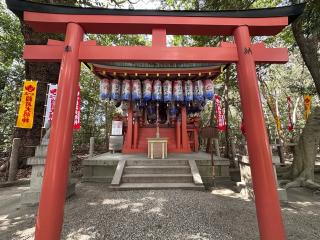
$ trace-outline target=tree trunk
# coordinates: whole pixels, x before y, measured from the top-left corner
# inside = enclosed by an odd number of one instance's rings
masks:
[[[294,160],[292,165],[291,172],[291,177],[293,180],[298,179],[305,181],[308,180],[314,181],[314,166],[316,157],[317,149],[319,145],[320,141],[320,107],[316,107],[312,113],[309,117],[301,135],[300,136],[298,144],[295,148]]]
[[[13,135],[14,138],[21,138],[23,144],[20,149],[19,154],[19,163],[25,163],[27,158],[34,155],[35,147],[40,144],[41,131],[43,120],[44,110],[46,98],[47,83],[57,83],[58,81],[59,72],[60,64],[56,63],[38,63],[25,62],[25,78],[29,80],[34,80],[38,81],[38,86],[36,99],[35,106],[35,112],[34,119],[33,128],[29,129],[15,128]],[[41,34],[34,32],[31,28],[27,26],[21,21],[21,31],[23,35],[25,40],[25,44],[37,44],[42,45],[46,44],[49,37],[49,35]]]
[[[36,95],[35,110],[34,121],[32,129],[27,129],[15,128],[13,135],[14,138],[21,138],[23,143],[20,149],[19,154],[20,152],[19,161],[21,163],[25,163],[27,158],[33,156],[35,151],[35,146],[39,145],[41,136],[41,132],[45,107],[47,83],[57,83],[59,77],[60,63],[46,62],[40,63],[42,62],[25,62],[25,78],[29,80],[34,80],[38,81],[37,96]],[[34,32],[32,28],[28,27],[20,18],[21,26],[21,31],[24,37],[25,44],[34,45],[46,45],[49,38],[63,41],[64,37],[61,33],[60,35],[54,34],[46,34]],[[74,6],[78,0],[63,0],[65,1],[57,0],[46,0],[45,2],[52,4],[56,3],[65,4],[70,6]]]
[[[316,107],[313,112],[309,117],[301,135],[298,144],[295,148],[295,152],[294,159],[291,170],[291,177],[297,185],[304,185],[303,182],[313,182],[314,178],[314,165],[316,157],[316,152],[319,145],[320,137],[320,108]],[[314,81],[317,93],[320,97],[320,69],[319,46],[319,33],[317,33],[315,29],[310,29],[307,27],[311,25],[312,21],[315,21],[317,17],[316,12],[310,13],[317,10],[312,8],[312,4],[316,4],[316,1],[308,1],[304,12],[297,20],[292,23],[292,28],[293,34],[298,45],[304,61]],[[291,184],[293,187],[295,184]]]
[[[304,29],[303,24],[304,17],[305,13],[303,15],[299,17],[296,21],[292,23],[292,29],[294,36],[299,48],[302,55],[304,61],[314,81],[317,92],[320,97],[320,64],[318,44],[319,44],[319,40],[316,34],[312,35],[313,34],[305,34],[303,30]]]

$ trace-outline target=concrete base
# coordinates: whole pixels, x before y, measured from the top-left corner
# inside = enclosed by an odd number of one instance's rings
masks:
[[[144,160],[148,160],[147,154],[123,154],[119,153],[113,154],[109,153],[105,153],[97,156],[88,158],[82,162],[83,168],[83,176],[82,181],[95,182],[105,182],[109,184],[112,180],[116,170],[119,160],[133,161],[138,163],[137,164],[141,163],[142,165],[147,164]],[[167,159],[157,160],[152,161],[168,161],[168,165],[175,165],[175,161],[179,161],[184,160],[187,162],[189,160],[195,160],[197,166],[204,185],[209,187],[213,185],[214,180],[212,174],[212,163],[210,154],[203,152],[197,152],[199,153],[183,154],[173,153],[169,153]],[[229,168],[230,163],[229,159],[214,156],[214,163],[215,179],[230,179]],[[148,169],[141,169],[142,173],[147,173]]]
[[[130,190],[147,190],[152,189],[156,190],[173,189],[193,190],[203,191],[204,190],[204,186],[198,185],[196,185],[192,183],[141,183],[137,184],[129,183],[124,183],[119,186],[115,187],[110,187],[111,189],[119,191]]]
[[[250,165],[248,156],[243,156],[241,160],[239,163],[240,170],[241,180],[240,182],[237,182],[236,190],[245,198],[252,199],[254,199],[254,195],[253,186],[252,182]],[[286,189],[278,187],[277,185],[278,196],[280,201],[285,202],[287,201],[287,194]],[[277,176],[276,171],[275,164],[274,166],[274,170],[275,176]],[[276,180],[275,178],[276,182],[277,184],[277,178]]]
[[[38,205],[40,197],[40,191],[37,191],[32,190],[24,192],[21,195],[21,204],[25,206],[34,206]],[[74,182],[73,182],[68,185],[67,193],[66,198],[66,199],[75,194],[75,187],[76,183]]]

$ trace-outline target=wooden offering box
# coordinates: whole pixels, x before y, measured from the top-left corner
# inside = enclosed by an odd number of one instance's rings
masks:
[[[148,158],[155,159],[153,158],[158,158],[162,159],[167,158],[167,151],[168,139],[166,138],[147,138],[148,142]]]

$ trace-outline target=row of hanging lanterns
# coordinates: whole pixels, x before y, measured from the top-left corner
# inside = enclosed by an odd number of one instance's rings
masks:
[[[214,88],[212,80],[208,79],[203,81],[199,80],[194,81],[188,80],[184,81],[180,80],[166,80],[162,83],[159,79],[153,81],[148,79],[141,82],[140,80],[125,80],[121,81],[118,79],[102,79],[100,83],[100,96],[102,100],[127,101],[139,101],[143,100],[145,102],[153,101],[160,102],[184,102],[182,101],[188,102],[195,101],[202,102],[205,100],[212,100],[214,96]]]

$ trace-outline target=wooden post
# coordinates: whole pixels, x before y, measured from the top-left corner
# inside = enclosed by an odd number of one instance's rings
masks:
[[[178,120],[177,119],[176,126],[176,148],[179,149],[181,148],[181,122]]]
[[[132,151],[133,129],[133,108],[131,103],[130,103],[128,111],[127,124],[128,124],[127,128],[126,137],[125,135],[125,140],[123,148],[128,152]]]
[[[219,144],[219,140],[216,138],[214,138],[214,145],[215,151],[217,156],[220,157],[221,156],[220,151]]]
[[[93,157],[94,153],[94,137],[90,137],[90,141],[89,152],[89,156],[92,157]]]
[[[19,138],[14,138],[13,141],[11,154],[10,159],[9,173],[8,177],[8,181],[10,182],[15,181],[18,167],[19,148],[20,147],[21,139]]]
[[[138,118],[136,117],[133,123],[134,126],[132,127],[134,127],[133,130],[134,131],[133,136],[134,137],[133,140],[134,144],[133,142],[133,148],[136,149],[138,148],[139,132],[139,125]]]
[[[234,140],[236,139],[231,139],[230,144],[231,148],[232,160],[235,167],[239,166],[238,165],[238,161],[236,161],[237,156],[235,143]]]
[[[280,157],[280,162],[281,164],[285,164],[284,152],[283,145],[283,144],[281,140],[282,139],[276,138],[276,144],[280,144],[276,146],[278,147],[277,148],[279,159]]]
[[[183,106],[181,108],[181,133],[182,145],[183,151],[190,151],[190,146],[188,142],[189,140],[187,130],[187,115],[186,108],[187,107]]]

